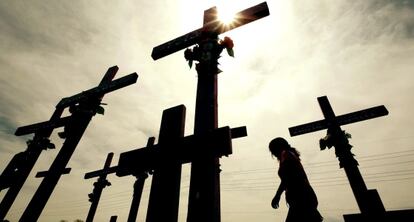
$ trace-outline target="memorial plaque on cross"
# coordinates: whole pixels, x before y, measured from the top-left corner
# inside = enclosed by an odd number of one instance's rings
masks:
[[[366,185],[358,168],[358,163],[355,159],[351,151],[352,146],[350,144],[344,132],[340,126],[386,115],[389,113],[384,106],[380,106],[351,113],[339,116],[336,116],[326,96],[318,97],[319,104],[325,119],[310,123],[289,128],[290,135],[295,136],[320,130],[324,129],[328,129],[328,135],[319,142],[328,144],[328,147],[334,146],[336,155],[340,163],[340,167],[344,169],[356,200],[359,208],[362,214],[375,215],[380,214],[385,212],[385,209],[379,196],[376,190],[368,190]],[[324,147],[323,143],[320,148]]]
[[[15,134],[18,135],[22,135],[27,134],[27,129],[29,129],[30,133],[34,133],[33,139],[27,140],[27,149],[23,152],[21,152],[14,156],[5,169],[0,177],[0,190],[8,188],[7,192],[2,200],[0,204],[0,221],[4,220],[4,219],[30,173],[43,150],[52,149],[56,147],[50,142],[49,138],[55,128],[63,126],[60,123],[46,127],[38,127],[31,125],[31,127],[19,127]],[[59,120],[63,112],[63,108],[56,108],[49,121],[50,122],[55,122]]]
[[[44,178],[29,204],[20,219],[20,221],[37,221],[46,204],[66,167],[81,138],[93,116],[98,112],[103,113],[103,108],[100,107],[103,96],[107,93],[124,87],[133,84],[137,81],[138,75],[134,73],[114,81],[112,81],[118,70],[117,65],[108,69],[100,83],[97,87],[91,89],[67,98],[61,100],[56,107],[60,109],[68,107],[71,114],[70,120],[66,124],[64,127],[64,133],[59,135],[63,138],[66,138],[63,145]]]
[[[218,20],[216,7],[205,10],[204,15],[203,27],[154,48],[152,52],[152,58],[156,60],[193,45],[198,44],[192,49],[185,50],[185,58],[192,64],[193,60],[198,62],[196,66],[198,78],[194,131],[194,135],[205,133],[218,127],[217,118],[217,74],[221,71],[217,68],[219,55],[226,46],[218,39],[218,35],[230,30],[270,15],[267,4],[268,3],[264,2],[235,14],[236,20],[232,25],[226,25]],[[206,157],[192,162],[191,170],[190,189],[187,222],[200,222],[204,221],[213,222],[217,222],[221,220],[220,215],[220,185],[219,178],[220,166],[218,157]],[[200,150],[200,146],[194,148]]]

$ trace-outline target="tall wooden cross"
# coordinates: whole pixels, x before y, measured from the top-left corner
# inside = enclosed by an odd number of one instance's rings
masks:
[[[66,138],[66,139],[56,158],[49,169],[49,173],[46,174],[38,189],[20,219],[21,222],[28,221],[37,221],[46,204],[59,180],[61,175],[65,172],[65,168],[88,125],[94,115],[99,112],[102,99],[105,94],[113,91],[133,84],[137,81],[138,75],[134,73],[116,80],[112,81],[119,67],[115,66],[110,68],[109,68],[98,86],[70,97],[62,99],[56,107],[60,109],[63,108],[70,107],[69,110],[72,114],[69,121],[65,124],[65,131],[61,136]],[[47,125],[54,125],[50,123],[41,124],[41,128],[48,128]]]
[[[326,96],[322,97],[318,97],[319,104],[325,119],[310,123],[289,128],[290,135],[295,136],[320,130],[328,129],[328,138],[327,142],[335,147],[335,152],[340,163],[340,167],[344,169],[361,213],[367,215],[376,215],[385,212],[385,209],[379,196],[377,190],[368,190],[361,174],[358,168],[358,163],[355,159],[351,151],[351,146],[340,126],[386,115],[389,114],[385,106],[379,106],[351,113],[339,116],[336,116]]]
[[[182,105],[165,110],[164,109],[161,126],[159,143],[150,147],[152,149],[142,148],[126,152],[121,154],[119,160],[116,172],[118,176],[125,176],[142,172],[148,172],[153,171],[154,176],[153,178],[146,222],[166,221],[169,222],[176,222],[178,218],[178,213],[180,186],[181,164],[188,163],[202,158],[206,156],[220,156],[232,154],[231,139],[242,137],[247,135],[246,128],[242,127],[231,129],[227,127],[220,128],[204,134],[193,135],[184,137],[185,107]],[[203,147],[202,152],[198,152],[192,147]],[[205,149],[212,146],[215,149]]]
[[[151,222],[164,221],[169,222],[178,221],[178,216],[179,200],[181,180],[181,164],[178,159],[169,157],[167,158],[160,156],[163,159],[158,166],[153,168],[153,173],[149,201],[147,211],[146,221]],[[186,107],[183,105],[170,108],[163,111],[159,135],[158,144],[168,144],[183,137],[184,137]],[[163,152],[174,152],[178,147],[161,146],[159,149]],[[154,147],[148,151],[154,151]],[[123,158],[121,153],[120,159]],[[164,212],[161,214],[158,212]],[[122,167],[121,160],[120,163]]]
[[[7,192],[2,200],[0,204],[0,221],[4,220],[4,219],[30,173],[43,150],[52,149],[56,147],[50,142],[49,138],[55,128],[61,127],[63,123],[67,120],[67,118],[62,121],[60,117],[63,112],[64,108],[56,108],[48,123],[54,123],[46,127],[41,127],[37,124],[18,128],[15,134],[18,136],[30,133],[34,133],[33,139],[27,141],[27,149],[23,152],[16,154],[9,163],[0,176],[0,190],[8,188]]]
[[[195,118],[194,134],[201,134],[212,130],[218,127],[217,112],[217,74],[220,72],[217,66],[219,56],[224,47],[218,43],[218,35],[235,28],[265,17],[269,15],[268,4],[264,2],[235,14],[237,21],[230,25],[226,25],[218,20],[216,7],[210,8],[204,12],[204,16],[203,27],[154,48],[152,52],[152,58],[155,60],[196,44],[198,45],[185,57],[198,61],[196,68],[198,75],[198,79]],[[219,157],[209,157],[201,158],[196,161],[192,162],[191,171],[190,188],[187,221],[190,222],[218,222],[221,220],[220,215],[220,206]],[[202,152],[200,147],[194,147],[200,152]]]
[[[108,174],[101,174],[96,176],[98,177],[98,178],[96,182],[94,182],[94,188],[92,192],[93,193],[88,194],[89,200],[91,202],[91,206],[88,212],[87,219],[86,217],[86,222],[92,222],[96,212],[102,192],[105,187],[111,185],[111,183],[106,179],[107,175]],[[108,153],[103,169],[104,170],[108,170],[110,167],[112,160],[114,154],[111,152],[112,153]]]

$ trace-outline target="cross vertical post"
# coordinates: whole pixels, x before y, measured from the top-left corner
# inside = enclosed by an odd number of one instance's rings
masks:
[[[102,192],[105,187],[111,185],[111,183],[106,179],[107,175],[108,174],[102,174],[94,184],[94,188],[92,193],[88,194],[89,200],[91,203],[91,205],[87,215],[86,222],[92,222],[96,212]],[[112,153],[108,153],[103,169],[104,170],[105,170],[109,169],[113,158],[114,153],[110,152]]]
[[[69,111],[72,113],[70,122],[65,125],[65,130],[61,137],[67,137],[63,145],[51,166],[48,173],[41,183],[19,221],[23,222],[28,221],[37,221],[46,204],[58,182],[78,144],[92,118],[97,112],[102,100],[103,96],[107,93],[135,83],[138,77],[136,73],[123,77],[114,81],[112,81],[118,69],[117,65],[108,69],[102,80],[98,86],[89,90],[83,92],[74,96],[62,99],[56,107],[59,108],[70,107]]]
[[[144,187],[145,181],[148,176],[148,174],[147,173],[143,173],[140,175],[136,175],[136,180],[133,187],[133,195],[131,203],[130,210],[128,216],[127,222],[136,222],[137,217],[138,215],[138,211],[140,203],[141,198],[142,196],[142,192]]]
[[[153,172],[151,188],[146,221],[149,222],[156,222],[160,221],[173,222],[178,220],[178,215],[181,175],[181,163],[178,159],[172,158],[169,156],[163,156],[159,163],[154,169]],[[167,145],[172,142],[183,137],[184,137],[186,108],[183,104],[163,111],[162,119],[160,129],[159,138],[160,152],[175,152],[170,149],[177,149],[177,147],[171,146],[162,146],[163,144]],[[164,212],[161,215],[160,212]]]
[[[128,222],[136,222],[137,214],[138,216],[138,211],[142,194],[145,182],[148,176],[148,173],[153,173],[151,172],[135,172],[137,173],[133,174],[136,178],[136,180],[134,184],[133,196],[128,217]],[[150,137],[147,142],[146,149],[150,148],[154,145],[155,139],[155,137]]]
[[[187,217],[187,221],[200,221],[200,219],[207,221],[221,221],[220,202],[220,165],[218,157],[210,157],[197,160],[192,162],[191,167],[191,171],[188,210]],[[212,59],[201,62],[196,66],[198,77],[196,101],[195,121],[194,126],[194,134],[202,134],[212,130],[218,127],[217,93],[217,84],[218,64],[217,59]],[[217,39],[219,34],[212,32],[207,32],[204,39],[199,43],[199,47],[205,54],[212,53],[218,48]],[[217,19],[217,13],[215,7],[205,11],[204,18],[204,25]]]
[[[154,48],[151,56],[155,60],[190,46],[197,44],[192,50],[186,50],[186,59],[190,57],[194,60],[198,61],[196,68],[198,76],[195,117],[194,132],[195,135],[210,132],[218,127],[217,94],[217,75],[221,72],[218,68],[218,59],[224,47],[218,41],[218,35],[237,27],[244,25],[269,15],[269,11],[266,2],[257,5],[244,10],[236,14],[238,21],[231,25],[227,26],[218,20],[216,6],[204,11],[203,27],[194,31],[158,46]],[[211,156],[196,159],[192,161],[187,222],[217,222],[221,221],[220,210],[220,166],[219,157],[215,156]],[[198,146],[193,149],[199,149]]]

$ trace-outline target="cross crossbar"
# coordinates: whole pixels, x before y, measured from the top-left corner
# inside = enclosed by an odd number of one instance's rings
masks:
[[[88,179],[101,176],[102,175],[106,175],[114,173],[116,173],[118,169],[118,166],[111,166],[113,167],[108,167],[103,169],[89,172],[84,175],[84,179]],[[155,137],[150,137],[148,140],[146,148],[152,147],[154,143],[155,139]]]
[[[41,171],[37,173],[35,177],[37,178],[41,178],[45,177],[50,174],[53,174],[53,172],[47,171]],[[71,168],[66,168],[61,172],[59,173],[61,174],[69,174],[71,172]]]
[[[238,21],[231,25],[226,25],[223,23],[218,21],[208,22],[202,27],[198,29],[179,37],[158,46],[154,47],[151,55],[154,60],[156,60],[171,54],[188,47],[198,43],[201,39],[205,31],[214,32],[219,35],[226,32],[236,28],[267,16],[270,14],[267,3],[264,2],[254,6],[246,9],[236,13],[235,18]]]
[[[56,107],[68,107],[72,105],[74,105],[82,101],[92,97],[97,97],[101,96],[105,94],[136,83],[138,76],[136,73],[133,73],[115,80],[109,83],[105,84],[99,84],[99,86],[93,88],[82,92],[70,97],[63,98],[58,104]]]
[[[101,176],[101,175],[105,175],[109,174],[116,173],[118,167],[117,166],[113,166],[111,167],[107,167],[109,168],[94,171],[86,173],[84,177],[84,179],[88,179]]]
[[[53,120],[46,121],[29,125],[20,127],[16,129],[15,135],[17,136],[28,135],[26,134],[36,133],[37,131],[41,131],[46,130],[53,129],[65,126],[70,120],[71,118],[71,116],[66,116],[68,117],[65,117]]]
[[[366,120],[383,116],[388,115],[389,113],[385,106],[381,105],[382,106],[378,106],[358,111],[338,116],[329,121],[325,119],[313,122],[292,127],[288,128],[291,136],[296,136],[317,131],[329,128],[329,127],[335,120],[335,124],[341,125],[345,125]],[[317,101],[320,101],[320,98],[328,98],[325,96],[323,97],[319,97]]]
[[[157,162],[167,158],[174,158],[178,159],[183,163],[187,163],[193,160],[207,155],[219,157],[232,154],[231,138],[237,138],[247,136],[247,131],[245,127],[241,127],[230,129],[227,125],[227,127],[218,128],[207,134],[203,135],[193,135],[182,138],[168,144],[156,144],[153,149],[148,149],[142,148],[122,153],[121,154],[119,160],[117,172],[116,171],[117,176],[125,176],[131,174],[131,165],[134,165],[134,170],[146,172],[153,169],[157,166]],[[176,147],[173,152],[168,152],[168,149],[162,149],[166,151],[160,152],[160,146],[167,146]],[[193,149],[197,143],[199,150],[197,151]],[[235,131],[235,135],[231,134]]]

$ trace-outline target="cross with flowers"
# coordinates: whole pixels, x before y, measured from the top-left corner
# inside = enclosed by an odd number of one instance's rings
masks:
[[[160,45],[154,48],[151,55],[154,60],[167,56],[180,50],[185,49],[184,55],[191,69],[193,62],[197,62],[195,66],[198,76],[198,78],[194,131],[194,135],[207,133],[218,128],[217,107],[217,75],[222,71],[218,69],[218,60],[224,48],[230,56],[234,56],[233,48],[234,46],[233,42],[228,36],[223,39],[219,39],[219,35],[238,27],[260,19],[269,15],[269,10],[266,2],[262,3],[239,12],[235,16],[236,21],[230,25],[227,25],[217,19],[217,8],[213,7],[204,11],[203,27],[177,38]],[[218,157],[204,157],[196,160],[192,161],[189,197],[188,205],[187,222],[220,222],[220,183],[219,181],[220,165]],[[194,147],[195,150],[200,150],[200,147]]]
[[[336,116],[327,97],[323,96],[318,98],[318,102],[325,119],[289,128],[290,135],[295,136],[317,131],[327,129],[327,136],[319,140],[321,150],[328,148],[335,147],[335,153],[338,158],[340,167],[344,169],[359,208],[362,214],[344,215],[345,222],[366,221],[384,221],[378,219],[387,214],[381,199],[376,189],[368,189],[358,167],[358,163],[351,151],[352,145],[350,145],[348,139],[352,136],[341,129],[341,125],[345,125],[383,116],[388,115],[388,111],[383,105],[370,108],[338,116]],[[360,220],[361,216],[368,217],[363,220]],[[394,220],[384,220],[387,221],[396,221]]]

